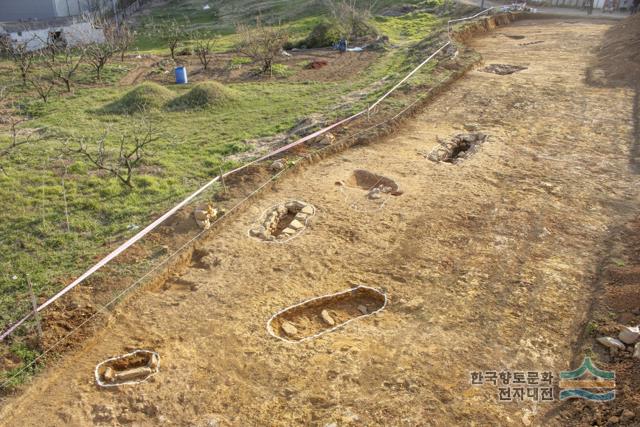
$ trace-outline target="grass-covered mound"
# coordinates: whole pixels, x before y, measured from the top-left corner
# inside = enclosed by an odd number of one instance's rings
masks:
[[[238,95],[235,91],[226,87],[220,83],[212,81],[197,84],[193,88],[183,95],[176,98],[168,104],[169,110],[184,110],[210,108],[229,104],[237,99]]]
[[[298,44],[308,47],[306,48],[315,48],[330,47],[339,41],[342,36],[342,31],[339,25],[333,21],[323,20],[314,27],[308,37]]]
[[[151,82],[146,82],[137,86],[117,100],[106,106],[103,111],[108,113],[125,114],[132,114],[145,111],[161,109],[167,102],[173,98],[174,93],[168,89],[158,84]]]

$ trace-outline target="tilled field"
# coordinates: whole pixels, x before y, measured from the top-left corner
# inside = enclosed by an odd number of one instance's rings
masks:
[[[390,139],[360,146],[321,162],[284,181],[241,214],[228,227],[205,242],[205,253],[186,273],[124,305],[116,321],[82,349],[36,379],[22,395],[7,403],[0,414],[3,425],[193,425],[197,426],[310,425],[534,425],[553,403],[499,403],[496,388],[472,386],[471,371],[559,371],[571,368],[574,347],[587,316],[595,273],[611,230],[627,222],[638,209],[640,182],[630,159],[633,143],[633,90],[588,86],[584,72],[610,23],[542,20],[519,22],[469,42],[484,56],[484,61]],[[136,347],[159,352],[160,371],[146,383],[107,390],[96,387],[92,371],[98,362]],[[304,230],[284,245],[248,237],[248,231],[268,208],[290,200],[304,201],[316,207]],[[376,293],[320,299],[274,316],[272,335],[266,325],[275,313],[305,300],[335,293],[363,284],[386,293],[386,301]],[[359,188],[355,170],[366,170],[391,179],[394,184],[371,191]],[[345,326],[305,341],[306,335],[347,321]]]

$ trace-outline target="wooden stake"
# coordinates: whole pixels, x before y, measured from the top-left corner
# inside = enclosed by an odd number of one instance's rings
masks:
[[[42,335],[43,335],[42,331],[41,320],[39,313],[37,310],[37,302],[36,298],[31,281],[28,275],[26,275],[26,279],[29,289],[32,305],[34,315],[34,319],[36,320],[37,331],[38,335],[38,344],[40,348],[42,345]]]
[[[67,167],[65,164],[65,173],[63,177],[62,178],[63,198],[65,206],[66,229],[67,232],[70,232],[70,225],[69,218],[68,205],[66,196],[65,179],[65,178],[67,174]]]
[[[221,182],[222,183],[225,194],[225,195],[228,194],[227,188],[224,181],[224,175],[222,170],[220,166],[219,168],[220,172]]]

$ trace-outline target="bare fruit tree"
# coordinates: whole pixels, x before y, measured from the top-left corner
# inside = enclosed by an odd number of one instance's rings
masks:
[[[135,40],[135,32],[129,25],[126,21],[122,21],[115,31],[114,38],[120,58],[120,62],[124,62],[124,58],[126,53]]]
[[[42,139],[43,129],[24,129],[19,126],[27,121],[26,117],[22,116],[16,114],[15,104],[6,100],[5,97],[6,91],[4,87],[0,89],[0,115],[0,125],[4,125],[8,126],[9,132],[9,143],[0,146],[0,160],[10,154],[19,147]],[[0,163],[0,172],[5,173],[3,166]]]
[[[43,103],[47,103],[55,87],[56,83],[55,79],[53,77],[42,75],[38,75],[40,76],[35,76],[29,79],[29,82],[43,102]]]
[[[211,36],[208,34],[203,32],[201,33],[196,32],[194,35],[195,39],[194,46],[194,52],[197,56],[204,69],[207,70],[210,63],[212,59],[212,52],[214,48],[217,41],[217,36]]]
[[[65,152],[79,154],[100,170],[106,171],[118,179],[121,183],[129,188],[133,188],[132,178],[135,172],[145,159],[153,155],[149,150],[151,145],[161,139],[161,135],[151,121],[143,117],[135,127],[135,131],[130,134],[124,134],[119,137],[117,152],[106,147],[109,134],[108,130],[95,140],[95,148],[90,148],[88,138],[82,138],[77,141],[78,147],[74,149],[67,148]]]
[[[159,39],[163,41],[169,50],[171,58],[175,60],[177,48],[187,37],[187,32],[185,29],[189,23],[181,24],[176,19],[172,19],[162,25],[153,25],[153,32]]]
[[[93,28],[101,28],[105,39],[98,41],[94,41],[86,45],[84,50],[89,64],[93,67],[97,81],[101,82],[101,72],[114,55],[119,49],[117,38],[117,27],[113,21],[109,19],[101,18],[87,18],[87,20],[92,23]]]
[[[9,58],[19,70],[23,86],[27,85],[29,76],[31,72],[35,54],[29,47],[29,41],[14,42],[8,37],[0,37],[0,54]]]
[[[86,53],[86,46],[78,46],[74,49],[66,44],[61,44],[49,43],[43,56],[43,62],[46,68],[49,70],[56,80],[60,81],[65,87],[67,92],[72,92],[73,84],[78,69],[85,59]]]
[[[255,26],[251,27],[240,23],[237,27],[237,33],[240,40],[237,46],[237,51],[241,54],[261,64],[261,73],[273,75],[273,64],[276,58],[282,53],[283,49],[289,38],[288,32],[282,26],[265,26],[262,22],[261,17],[257,17]]]

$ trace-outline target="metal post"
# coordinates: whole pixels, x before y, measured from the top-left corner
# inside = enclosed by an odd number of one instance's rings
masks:
[[[29,289],[33,311],[33,315],[36,322],[37,331],[38,337],[38,344],[41,348],[42,342],[42,337],[43,333],[42,332],[41,319],[39,314],[37,310],[38,307],[37,302],[31,281],[27,273],[25,276]]]

